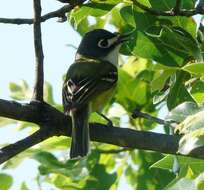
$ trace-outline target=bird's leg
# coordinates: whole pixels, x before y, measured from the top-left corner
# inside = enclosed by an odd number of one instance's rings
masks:
[[[113,127],[113,122],[107,117],[103,114],[99,112],[96,112],[96,113],[106,120],[108,122],[107,125],[109,127]]]

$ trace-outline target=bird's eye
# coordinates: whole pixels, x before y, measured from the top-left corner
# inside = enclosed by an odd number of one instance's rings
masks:
[[[100,40],[98,43],[98,47],[103,48],[108,48],[110,44],[109,44],[108,40],[104,39]]]

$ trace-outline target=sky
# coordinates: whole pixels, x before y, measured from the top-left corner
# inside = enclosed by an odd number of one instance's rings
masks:
[[[34,53],[32,25],[17,25],[1,24],[0,22],[0,63],[1,67],[0,72],[0,98],[10,100],[9,83],[11,82],[20,83],[21,80],[24,80],[30,85],[28,86],[33,87],[35,78],[35,57]],[[44,68],[45,80],[51,83],[54,88],[54,98],[57,103],[61,103],[62,74],[65,74],[70,64],[74,61],[75,49],[67,45],[71,44],[77,47],[81,39],[77,32],[72,29],[67,22],[58,24],[57,19],[52,19],[42,24],[42,35],[44,55]],[[30,159],[26,159],[21,166],[14,170],[7,170],[8,173],[14,176],[14,184],[10,190],[19,190],[20,183],[25,180],[28,185],[30,190],[37,190],[37,185],[33,183],[37,170],[38,163]],[[20,0],[16,1],[1,1],[0,6],[0,17],[15,18],[32,18],[33,12],[32,8],[33,6],[31,0]],[[0,144],[11,143],[23,138],[28,135],[28,131],[17,132],[15,128],[17,125],[11,125],[4,128],[0,128]],[[42,0],[42,14],[53,11],[62,6],[63,5],[55,0]],[[130,190],[124,179],[120,183],[120,189]],[[44,189],[51,189],[45,186]]]

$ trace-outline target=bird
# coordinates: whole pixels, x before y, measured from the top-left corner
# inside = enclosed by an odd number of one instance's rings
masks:
[[[89,119],[89,115],[93,112],[101,112],[104,106],[112,97],[116,88],[118,79],[118,57],[120,48],[123,42],[127,41],[129,38],[129,34],[121,34],[117,32],[113,33],[103,29],[94,29],[94,30],[87,32],[82,39],[76,52],[74,63],[69,67],[63,84],[62,93],[63,106],[65,115],[71,116],[72,120],[72,136],[70,152],[70,159],[75,159],[82,158],[88,155],[89,151],[90,138],[88,121]]]

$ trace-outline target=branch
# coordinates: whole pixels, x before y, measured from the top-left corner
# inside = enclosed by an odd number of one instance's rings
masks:
[[[12,101],[0,100],[0,116],[6,117],[19,120],[32,122],[40,125],[40,129],[32,135],[13,144],[7,146],[1,149],[0,157],[0,163],[3,163],[17,154],[34,145],[52,136],[71,136],[71,118],[64,115],[64,114],[48,104],[41,102],[33,102],[29,104],[22,104]],[[122,147],[133,149],[133,148],[156,151],[163,153],[172,154],[177,154],[178,144],[181,136],[175,136],[144,131],[137,131],[129,128],[109,127],[105,125],[96,123],[90,123],[90,136],[92,141],[94,141],[116,145]],[[204,158],[204,147],[194,150],[191,154],[187,155],[198,158]]]
[[[177,15],[181,10],[182,2],[182,0],[176,0],[176,4],[173,10]]]
[[[43,101],[43,95],[44,77],[44,71],[43,64],[44,58],[42,45],[41,30],[41,0],[33,0],[34,10],[34,26],[33,24],[34,40],[35,57],[36,65],[36,78],[33,95],[33,99],[39,101]]]
[[[66,17],[66,13],[70,12],[74,7],[78,5],[83,4],[84,1],[85,3],[85,0],[80,0],[82,1],[77,1],[77,3],[76,4],[72,4],[66,5],[57,10],[46,14],[40,18],[40,21],[41,23],[53,18],[62,18],[64,22],[65,21],[64,18]],[[24,24],[32,24],[34,23],[34,19],[20,18],[0,18],[0,23],[9,24],[15,24],[19,25]]]
[[[139,2],[137,1],[139,0],[132,0],[132,1],[134,4],[135,5],[141,9],[153,15],[158,16],[188,16],[186,17],[192,16],[198,14],[204,14],[202,13],[204,12],[199,9],[193,9],[189,10],[183,9],[179,9],[179,12],[177,9],[179,5],[180,8],[181,1],[179,0],[177,0],[175,8],[171,10],[167,11],[162,11],[151,8],[148,7]],[[176,12],[175,10],[176,7]]]
[[[45,130],[38,130],[38,131],[26,138],[17,142],[18,143],[11,144],[5,147],[0,150],[0,164],[6,161],[15,156],[19,153],[25,150],[34,145],[39,143],[48,138],[48,135]]]
[[[168,124],[168,122],[166,122],[166,121],[156,117],[150,115],[146,113],[140,112],[139,110],[135,109],[133,112],[132,116],[134,119],[138,117],[141,117],[151,121],[155,122],[159,124],[164,125]]]

